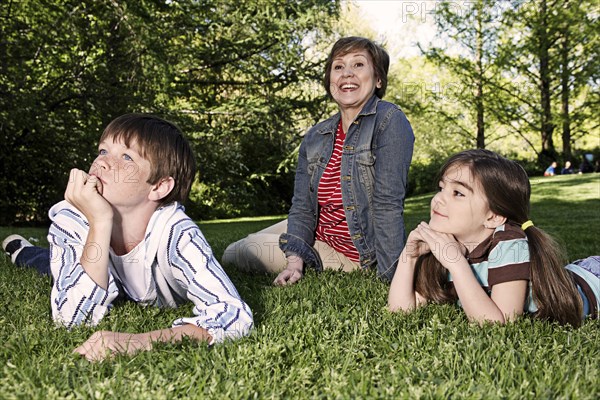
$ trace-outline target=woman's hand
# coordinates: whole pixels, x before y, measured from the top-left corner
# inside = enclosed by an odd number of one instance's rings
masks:
[[[274,281],[273,284],[277,286],[281,286],[290,285],[295,283],[300,280],[303,276],[303,261],[301,257],[293,255],[287,256],[287,265],[285,269],[280,273]]]
[[[102,184],[99,178],[94,175],[90,175],[81,170],[75,168],[70,171],[69,181],[65,193],[65,199],[83,213],[86,218],[92,223],[101,220],[111,220],[113,215],[112,207],[108,202],[101,194],[102,188]]]
[[[441,264],[451,272],[454,266],[458,263],[464,263],[466,260],[465,256],[466,252],[466,248],[461,243],[457,241],[453,235],[445,233],[441,233],[431,229],[426,222],[421,222],[413,232],[417,233],[428,249]]]

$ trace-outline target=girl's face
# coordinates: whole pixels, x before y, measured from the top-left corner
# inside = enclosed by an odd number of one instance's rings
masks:
[[[493,231],[495,227],[491,222],[493,215],[489,209],[487,200],[479,182],[472,176],[470,167],[465,165],[457,165],[449,167],[439,183],[439,191],[433,198],[431,202],[431,218],[429,225],[433,230],[454,235],[457,240],[471,249],[487,238]]]
[[[334,100],[338,105],[342,111],[349,109],[355,109],[359,111],[373,94],[376,88],[381,86],[381,82],[375,78],[375,70],[369,54],[366,50],[361,50],[348,53],[342,56],[338,56],[334,58],[330,74],[330,92]]]

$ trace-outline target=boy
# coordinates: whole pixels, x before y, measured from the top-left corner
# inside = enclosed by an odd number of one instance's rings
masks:
[[[106,314],[119,294],[140,303],[173,307],[189,299],[194,303],[194,316],[175,320],[172,328],[137,334],[101,331],[94,334],[74,351],[91,360],[100,360],[113,353],[129,353],[150,349],[155,341],[174,342],[187,337],[212,343],[247,335],[253,324],[252,314],[219,264],[197,225],[186,215],[180,203],[187,198],[195,173],[195,162],[190,146],[177,127],[166,121],[149,115],[129,114],[117,118],[109,124],[100,138],[98,155],[88,173],[77,169],[71,170],[69,182],[65,192],[65,200],[53,206],[48,213],[52,221],[48,236],[50,247],[50,267],[53,278],[51,298],[52,313],[55,321],[68,327],[86,323],[96,325]],[[16,264],[31,264],[43,273],[44,248],[26,248],[31,244],[14,235],[2,245]]]

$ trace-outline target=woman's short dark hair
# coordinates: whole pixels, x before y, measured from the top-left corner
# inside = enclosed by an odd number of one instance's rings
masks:
[[[332,97],[330,89],[330,75],[334,59],[352,52],[364,50],[368,53],[372,61],[375,73],[375,78],[380,81],[382,87],[376,88],[375,93],[379,98],[383,98],[385,94],[387,86],[387,76],[390,62],[388,53],[380,46],[367,38],[359,37],[346,37],[338,40],[334,45],[331,50],[325,65],[325,72],[323,82],[327,94]]]

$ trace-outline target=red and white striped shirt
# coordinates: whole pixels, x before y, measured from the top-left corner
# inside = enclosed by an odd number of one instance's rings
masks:
[[[343,254],[352,261],[359,262],[360,258],[359,254],[351,239],[342,201],[341,182],[341,162],[343,149],[343,145],[346,135],[343,129],[341,119],[337,129],[333,152],[325,170],[320,180],[318,188],[318,202],[320,206],[320,212],[316,232],[316,239],[326,243],[337,251]]]

